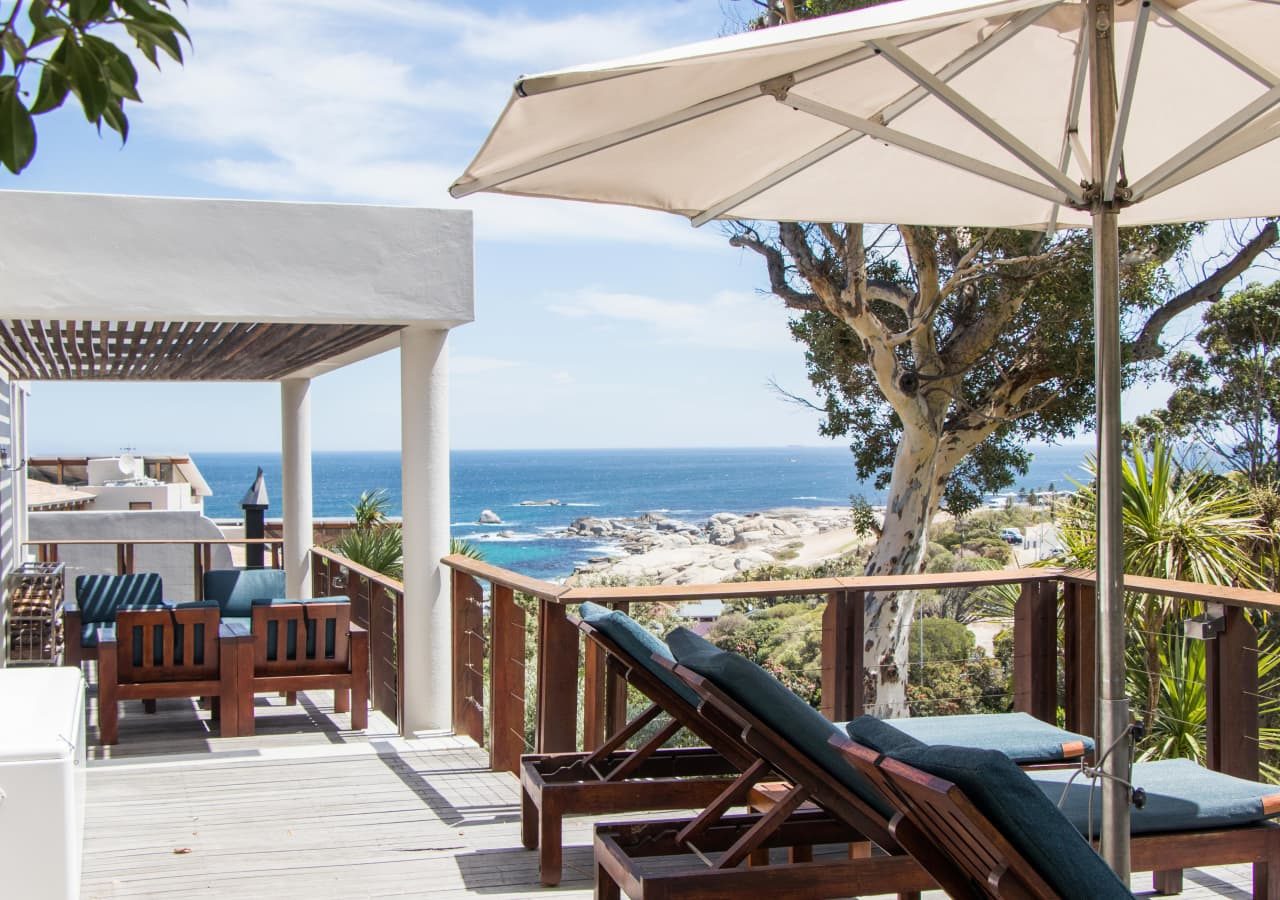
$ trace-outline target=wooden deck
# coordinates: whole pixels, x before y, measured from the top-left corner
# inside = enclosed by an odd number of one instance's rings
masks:
[[[302,694],[296,707],[286,707],[280,698],[258,698],[258,735],[224,740],[210,734],[208,716],[188,701],[161,701],[156,715],[144,715],[136,701],[123,707],[118,746],[91,749],[83,885],[84,898],[314,898],[337,897],[526,898],[541,894],[566,900],[592,897],[591,819],[567,820],[564,884],[549,890],[538,885],[536,855],[520,848],[518,788],[514,777],[489,771],[487,754],[469,741],[445,734],[402,740],[384,717],[373,712],[367,733],[346,732],[347,715],[333,716],[330,693]],[[1246,866],[1188,872],[1186,898],[1248,898],[1250,872]],[[1134,886],[1149,888],[1147,876],[1138,877]]]

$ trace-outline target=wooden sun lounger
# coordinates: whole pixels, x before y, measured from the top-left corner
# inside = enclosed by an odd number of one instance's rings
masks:
[[[955,784],[845,739],[833,738],[832,742],[900,811],[892,827],[901,843],[953,898],[1035,898],[1039,900],[1057,900],[1062,896],[1048,884],[1042,874]],[[1184,867],[1253,863],[1254,872],[1253,897],[1257,900],[1280,900],[1280,827],[1269,823],[1193,832],[1173,832],[1132,837],[1130,842],[1131,864],[1133,871],[1159,871],[1175,860]]]
[[[596,829],[597,898],[617,898],[621,889],[634,900],[659,898],[729,896],[729,885],[769,885],[769,890],[786,896],[819,898],[850,895],[852,884],[875,884],[864,892],[897,892],[901,898],[918,896],[915,892],[937,886],[959,890],[955,863],[934,834],[905,811],[907,787],[892,788],[882,773],[869,781],[896,812],[888,819],[836,780],[818,764],[708,680],[681,665],[666,665],[704,699],[698,712],[736,735],[758,759],[722,796],[694,819],[632,824],[601,824]],[[1156,872],[1158,888],[1178,890],[1179,879],[1158,876],[1178,873],[1182,868],[1247,863],[1254,864],[1254,900],[1280,900],[1280,826],[1267,824],[1143,835],[1131,839],[1132,870]],[[857,859],[808,862],[765,862],[764,849],[869,840],[873,846],[855,844]],[[880,761],[880,754],[837,735],[831,741],[859,771],[895,774],[897,763]],[[1008,879],[1009,885],[1032,885],[1032,879],[1004,873],[1002,856],[985,849],[976,856],[986,866],[981,881]],[[768,794],[770,810],[759,816],[729,816],[729,812],[753,796]],[[678,868],[665,865],[659,875],[643,861],[656,855],[685,856],[689,864]],[[761,789],[771,770],[786,778],[790,787]],[[811,803],[821,812],[805,814],[804,828],[794,825],[792,814]],[[1011,886],[1002,896],[1057,897]],[[924,784],[913,789],[929,793],[948,787],[926,775]],[[996,844],[990,822],[977,826],[979,835]],[[942,817],[960,814],[945,808],[933,825],[944,828]],[[954,896],[986,896],[971,890]],[[885,857],[912,857],[889,864]],[[726,872],[736,872],[741,882],[727,877]],[[761,864],[743,868],[743,860]]]
[[[608,737],[598,749],[590,753],[529,754],[521,756],[520,771],[522,798],[521,836],[526,849],[540,849],[540,878],[544,885],[555,886],[562,877],[562,822],[564,815],[614,813],[669,809],[698,809],[713,801],[737,773],[754,761],[733,738],[699,716],[686,700],[655,676],[601,630],[573,616],[568,619],[603,650],[609,665],[627,682],[651,701],[651,705]],[[655,721],[663,711],[672,718],[636,750],[624,750],[625,744]],[[687,728],[708,746],[664,749],[663,745],[682,728]]]

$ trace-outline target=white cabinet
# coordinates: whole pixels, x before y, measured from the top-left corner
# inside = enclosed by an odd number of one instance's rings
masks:
[[[74,900],[79,894],[85,809],[86,752],[84,679],[77,667],[0,668],[0,896],[30,900]]]

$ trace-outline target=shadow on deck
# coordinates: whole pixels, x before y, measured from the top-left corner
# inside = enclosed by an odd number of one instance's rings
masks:
[[[108,749],[91,744],[83,883],[84,898],[172,898],[213,896],[243,898],[462,897],[525,898],[539,894],[585,900],[592,895],[591,818],[566,819],[564,883],[554,890],[539,886],[536,854],[520,847],[518,786],[512,775],[489,771],[487,754],[468,740],[441,733],[402,740],[386,717],[373,712],[367,733],[350,732],[347,714],[334,715],[330,693],[300,694],[298,706],[286,707],[281,697],[257,698],[257,736],[220,739],[206,712],[186,700],[161,701],[154,716],[143,713],[139,702],[123,704],[119,744]],[[1185,898],[1248,897],[1249,870],[1243,867],[1188,872]],[[96,717],[91,690],[91,741]]]

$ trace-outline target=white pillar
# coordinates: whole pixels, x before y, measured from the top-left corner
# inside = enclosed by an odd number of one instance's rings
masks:
[[[312,480],[310,404],[310,379],[294,378],[281,380],[282,464],[283,533],[284,541],[283,552],[287,596],[291,598],[308,598],[312,596],[309,560],[309,550],[313,543]]]
[[[403,734],[451,727],[451,616],[447,573],[438,561],[449,552],[450,499],[446,330],[407,328],[401,332],[402,477],[405,609],[404,614],[404,647],[398,658],[404,668]]]

